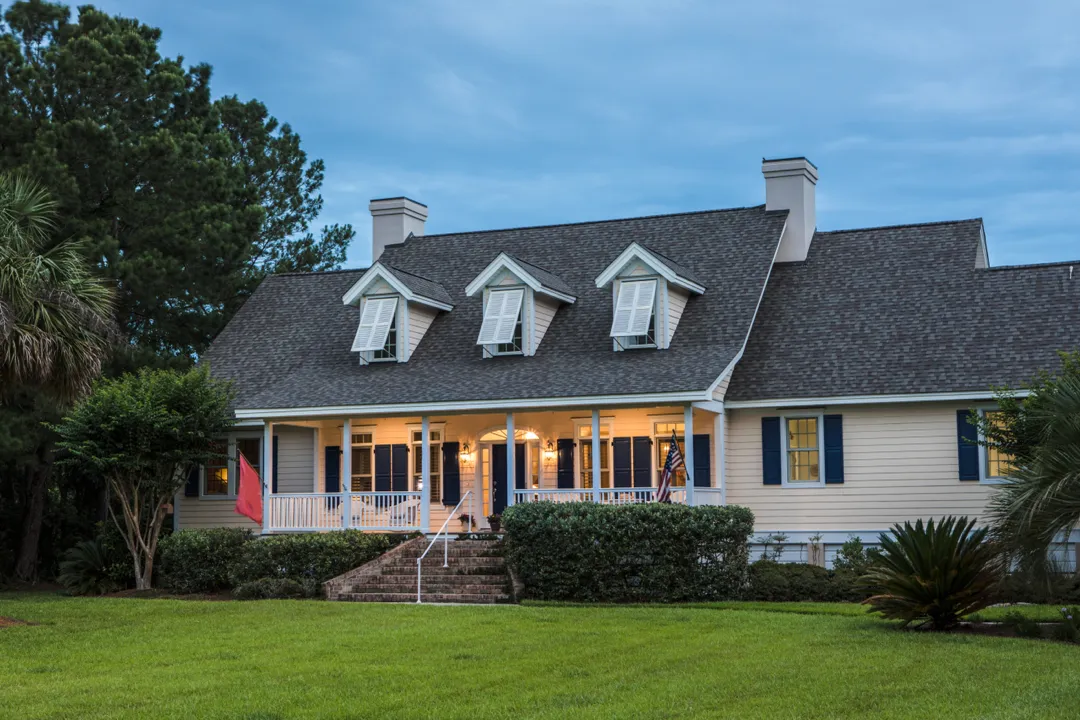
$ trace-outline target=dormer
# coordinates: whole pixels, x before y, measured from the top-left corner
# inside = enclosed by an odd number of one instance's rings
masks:
[[[345,305],[358,307],[360,311],[358,326],[351,349],[359,354],[361,364],[384,362],[407,362],[439,311],[450,311],[453,307],[450,296],[441,285],[431,280],[404,271],[376,261],[364,274],[341,298]]]
[[[534,355],[548,328],[560,304],[573,304],[576,299],[570,287],[558,276],[540,267],[505,253],[501,253],[466,287],[466,295],[470,297],[482,295],[482,323],[476,344],[482,346],[484,358],[499,355]]]
[[[681,316],[690,296],[704,294],[705,288],[687,269],[656,251],[635,242],[630,244],[596,279],[596,287],[601,288],[612,286],[613,316],[610,333],[615,351],[633,349],[665,349],[669,347]]]

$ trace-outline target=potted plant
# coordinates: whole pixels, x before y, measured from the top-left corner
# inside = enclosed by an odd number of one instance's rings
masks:
[[[472,530],[473,524],[471,515],[467,513],[464,513],[459,516],[460,523],[461,521],[462,532],[469,532]]]
[[[501,531],[501,514],[494,514],[487,517],[491,532],[497,533]]]

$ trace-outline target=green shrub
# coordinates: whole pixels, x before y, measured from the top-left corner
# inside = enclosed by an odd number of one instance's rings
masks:
[[[118,589],[117,583],[110,577],[108,556],[102,541],[98,538],[79,542],[65,553],[59,565],[58,581],[73,595],[103,594]]]
[[[1062,621],[1055,629],[1055,638],[1065,642],[1076,643],[1080,642],[1080,607],[1061,607]]]
[[[232,587],[229,575],[230,567],[239,560],[244,549],[255,537],[251,530],[239,528],[215,528],[199,530],[182,530],[163,539],[160,545],[159,582],[162,587],[178,593],[211,593]]]
[[[298,581],[287,578],[263,578],[239,585],[233,592],[233,597],[238,600],[289,599],[311,597],[315,594]]]
[[[229,578],[233,587],[264,579],[290,579],[302,584],[307,583],[320,584],[347,571],[373,560],[409,537],[402,534],[369,534],[353,530],[314,534],[278,535],[265,537],[244,545],[235,563],[230,565]]]
[[[914,526],[909,522],[895,526],[890,534],[881,534],[881,552],[861,582],[878,587],[880,592],[864,601],[886,618],[901,620],[904,626],[914,621],[925,621],[938,630],[951,628],[963,617],[988,606],[997,600],[999,576],[999,554],[987,540],[987,528],[975,529],[975,519],[948,517],[936,522],[932,520],[924,524],[920,518]]]
[[[1043,638],[1043,632],[1040,623],[1026,616],[1021,612],[1013,610],[1005,614],[1002,620],[1002,624],[1013,629],[1017,636],[1028,638]]]
[[[864,600],[868,594],[857,582],[858,578],[854,573],[844,570],[829,570],[819,566],[800,563],[780,563],[769,560],[760,560],[751,564],[749,568],[749,586],[744,599],[756,601],[792,602],[858,602]]]
[[[651,503],[617,506],[588,503],[526,503],[509,507],[502,515],[507,563],[524,586],[523,596],[531,599],[618,602],[665,602],[738,598],[747,583],[748,540],[753,528],[753,514],[743,507],[697,507]]]
[[[832,564],[834,570],[851,572],[856,577],[864,575],[869,569],[878,551],[874,549],[867,549],[859,537],[851,537],[838,548]]]

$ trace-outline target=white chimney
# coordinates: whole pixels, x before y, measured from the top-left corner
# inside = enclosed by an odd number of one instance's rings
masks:
[[[373,220],[372,249],[372,263],[378,260],[387,245],[401,243],[410,235],[423,236],[428,212],[427,206],[405,197],[370,200],[369,207]]]
[[[766,210],[787,210],[789,214],[776,259],[777,262],[805,261],[816,227],[815,185],[818,179],[817,168],[804,157],[763,160],[762,170],[766,183]]]

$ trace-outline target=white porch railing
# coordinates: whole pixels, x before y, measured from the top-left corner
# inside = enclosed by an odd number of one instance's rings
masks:
[[[559,503],[576,502],[594,502],[593,489],[537,489],[515,490],[514,497],[516,503],[533,502],[555,502]],[[656,488],[639,487],[641,488],[605,488],[600,491],[600,504],[623,505],[644,502],[651,502],[655,499]],[[685,503],[686,499],[685,489],[675,487],[671,492],[671,502],[676,503]]]
[[[266,531],[323,531],[344,529],[344,497],[339,493],[299,493],[295,494],[269,494],[269,526]],[[351,517],[347,527],[360,530],[407,531],[419,530],[421,493],[417,491],[351,493]]]

